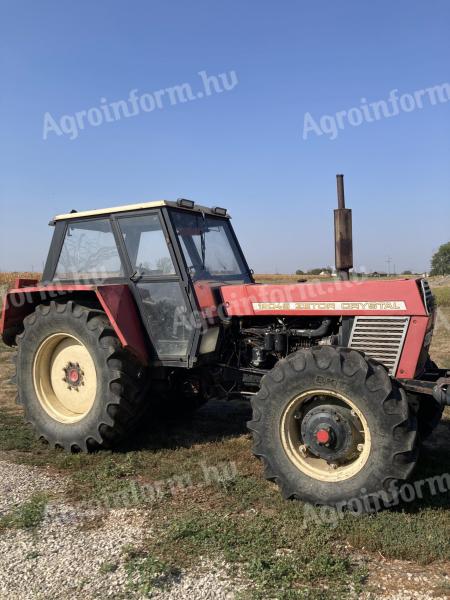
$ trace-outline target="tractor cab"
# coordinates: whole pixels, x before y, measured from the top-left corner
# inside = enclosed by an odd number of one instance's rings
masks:
[[[201,207],[186,199],[181,199],[176,202],[160,201],[97,211],[75,212],[54,217],[55,231],[43,278],[47,282],[63,285],[85,284],[106,285],[127,285],[134,297],[143,323],[147,330],[152,358],[164,364],[190,365],[196,362],[199,352],[204,355],[214,350],[209,342],[201,347],[203,327],[204,291],[218,290],[222,285],[251,283],[253,279],[230,222],[226,209]],[[216,306],[218,299],[209,302],[208,308]]]

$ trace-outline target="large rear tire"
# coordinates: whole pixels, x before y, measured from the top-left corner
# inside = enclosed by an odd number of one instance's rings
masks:
[[[37,306],[36,310],[24,319],[24,331],[18,337],[17,369],[18,403],[24,406],[25,420],[31,424],[40,438],[44,438],[50,445],[70,451],[86,451],[118,445],[136,425],[145,406],[146,380],[146,369],[127,351],[121,345],[106,315],[101,311],[80,306],[72,301],[64,303],[53,302]]]
[[[316,505],[333,505],[371,494],[380,495],[388,490],[391,482],[407,480],[415,466],[418,454],[416,424],[405,394],[390,377],[384,366],[364,357],[361,353],[345,348],[322,347],[309,350],[302,350],[280,361],[262,380],[260,390],[252,400],[253,418],[248,425],[253,434],[255,455],[263,460],[265,467],[265,477],[279,485],[285,498],[300,499]]]

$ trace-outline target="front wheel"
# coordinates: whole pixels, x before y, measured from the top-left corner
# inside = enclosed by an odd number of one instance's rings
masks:
[[[262,379],[260,391],[252,400],[253,420],[248,424],[254,439],[254,453],[264,461],[266,477],[279,485],[285,497],[300,499],[315,504],[332,505],[372,494],[380,495],[388,489],[392,481],[405,480],[411,473],[417,458],[417,438],[415,417],[411,414],[405,393],[391,379],[383,366],[355,351],[344,348],[323,347],[310,350],[302,350],[281,361]]]

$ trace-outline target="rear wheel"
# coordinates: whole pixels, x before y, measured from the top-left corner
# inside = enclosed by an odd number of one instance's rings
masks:
[[[381,495],[393,480],[404,480],[411,474],[417,459],[416,424],[403,391],[391,379],[383,366],[371,360],[366,360],[362,354],[345,348],[322,347],[298,352],[281,361],[262,379],[260,391],[252,400],[253,420],[248,424],[254,439],[254,453],[264,461],[266,477],[279,485],[285,497],[301,499],[316,504],[334,504],[372,494]]]
[[[136,424],[145,406],[146,381],[145,370],[132,355],[123,349],[105,314],[101,311],[84,307],[70,301],[37,306],[36,311],[24,319],[24,331],[18,338],[17,370],[18,402],[23,405],[26,420],[32,424],[38,436],[48,441],[51,445],[74,451],[86,451],[102,447],[112,447],[122,441]]]

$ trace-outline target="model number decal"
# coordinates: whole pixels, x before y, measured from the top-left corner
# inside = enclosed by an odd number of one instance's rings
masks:
[[[253,311],[293,311],[297,310],[312,311],[406,311],[406,305],[404,301],[389,300],[384,301],[360,302],[347,301],[333,302],[274,302],[252,303]]]

